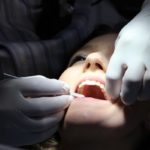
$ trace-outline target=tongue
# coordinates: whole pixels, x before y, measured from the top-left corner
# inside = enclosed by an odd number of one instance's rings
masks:
[[[104,93],[102,91],[99,86],[93,85],[84,85],[83,87],[79,88],[77,92],[84,95],[86,97],[90,97],[100,99],[105,99]]]

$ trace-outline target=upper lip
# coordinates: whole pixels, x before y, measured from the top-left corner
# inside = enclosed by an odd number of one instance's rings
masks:
[[[86,77],[86,76],[82,78],[78,83],[76,87],[76,91],[78,87],[82,82],[83,82],[87,80],[95,81],[100,83],[104,85],[105,87],[105,82],[102,78],[95,76],[90,76]]]

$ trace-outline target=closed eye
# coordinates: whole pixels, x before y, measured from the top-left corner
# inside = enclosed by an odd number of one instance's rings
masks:
[[[73,57],[70,62],[69,65],[69,67],[76,63],[77,62],[81,61],[85,61],[86,57],[84,56],[78,56],[80,55]]]

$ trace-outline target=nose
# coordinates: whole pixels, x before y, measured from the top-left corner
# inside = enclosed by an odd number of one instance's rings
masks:
[[[104,70],[104,68],[102,64],[103,64],[102,61],[102,59],[101,59],[99,54],[97,53],[92,53],[88,55],[85,61],[84,67],[84,71],[88,71],[88,70],[92,71],[96,71],[97,69]]]

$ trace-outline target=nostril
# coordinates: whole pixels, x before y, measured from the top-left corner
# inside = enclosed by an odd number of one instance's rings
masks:
[[[104,70],[103,66],[101,64],[97,63],[93,64],[93,65],[89,63],[86,64],[86,69],[88,69],[93,66],[93,67],[101,70]],[[94,67],[94,66],[95,66],[96,67]]]
[[[90,66],[90,63],[88,63],[86,67],[87,68],[91,67]]]
[[[101,64],[97,63],[96,62],[96,67],[102,70],[104,70],[104,69]]]

